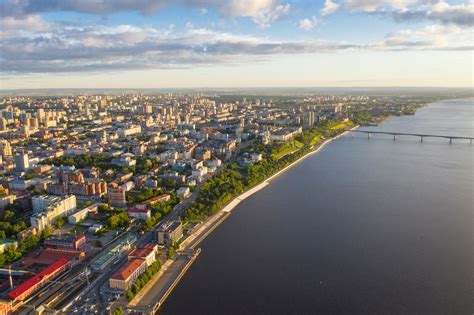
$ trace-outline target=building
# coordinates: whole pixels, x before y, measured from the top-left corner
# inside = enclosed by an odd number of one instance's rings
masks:
[[[94,204],[78,211],[72,214],[68,217],[68,222],[71,224],[76,224],[87,218],[87,217],[89,214],[90,213],[96,213],[98,210],[98,205],[100,204]]]
[[[31,278],[27,280],[6,294],[6,297],[14,301],[21,301],[25,299],[29,296],[35,291],[40,288],[44,285],[67,269],[69,261],[64,258],[62,258],[45,268],[40,272]]]
[[[133,159],[131,155],[127,154],[117,159],[114,159],[110,162],[113,164],[124,167],[128,167],[135,166],[136,164],[136,160]]]
[[[2,210],[7,206],[15,201],[16,197],[15,195],[11,194],[6,194],[8,195],[0,196],[0,210]]]
[[[150,243],[142,247],[138,247],[131,251],[128,255],[128,259],[131,259],[140,258],[145,260],[147,267],[151,266],[156,260],[156,256],[158,253],[158,246],[155,244]]]
[[[183,230],[182,223],[178,221],[170,221],[161,225],[156,231],[156,238],[158,242],[158,244],[171,246],[169,245],[171,245],[178,241],[183,235]]]
[[[47,226],[53,223],[60,217],[68,215],[73,212],[77,206],[76,197],[73,195],[69,195],[61,198],[59,197],[55,197],[54,201],[45,208],[38,212],[33,214],[30,218],[31,225],[40,231],[41,231]]]
[[[50,205],[55,202],[59,201],[60,199],[59,197],[47,195],[41,195],[39,196],[34,196],[32,197],[32,201],[33,213],[37,213],[42,211]]]
[[[119,290],[124,291],[128,290],[134,283],[142,273],[146,271],[147,267],[146,260],[139,258],[133,258],[126,263],[120,270],[109,279],[110,288]]]
[[[12,156],[12,151],[10,143],[6,140],[1,140],[0,143],[0,153],[3,157],[4,158],[7,156]]]
[[[139,204],[145,206],[148,205],[153,205],[159,202],[165,202],[170,200],[170,195],[168,194],[163,194],[158,196],[145,200]]]
[[[128,136],[141,133],[141,126],[137,125],[133,125],[131,126],[117,129],[117,135],[118,135],[123,138],[125,138]]]
[[[190,189],[189,187],[183,187],[185,186],[181,187],[176,191],[177,195],[182,197],[185,198],[189,196],[191,194]]]
[[[131,208],[128,208],[127,211],[127,215],[130,217],[142,220],[145,220],[151,217],[151,211],[145,207],[135,207]]]
[[[270,138],[271,141],[279,141],[286,142],[290,141],[293,137],[303,132],[301,127],[298,128],[288,129],[282,129],[271,133]]]
[[[4,252],[8,247],[12,246],[16,248],[18,245],[19,244],[15,241],[10,240],[0,239],[0,254]]]
[[[121,186],[115,183],[112,183],[108,188],[108,197],[109,203],[111,206],[118,207],[126,207],[127,203],[126,198],[126,190]]]
[[[28,154],[24,153],[26,154],[22,154],[15,156],[15,165],[16,171],[21,172],[23,172],[29,168],[29,159]]]
[[[96,257],[91,264],[92,270],[99,271],[103,270],[112,263],[118,261],[122,257],[124,252],[130,249],[130,245],[136,241],[136,236],[132,234],[128,234],[113,243],[109,250],[106,251],[97,258]]]
[[[83,246],[86,242],[86,238],[83,234],[75,237],[51,237],[45,240],[43,244],[46,248],[60,249],[73,250],[77,250]]]
[[[10,190],[17,191],[22,191],[34,186],[36,182],[34,179],[28,180],[17,178],[9,183],[8,185]]]

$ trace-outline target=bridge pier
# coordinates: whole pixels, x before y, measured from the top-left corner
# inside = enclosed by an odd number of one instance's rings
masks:
[[[421,142],[423,142],[423,136],[419,137],[421,138]]]
[[[393,139],[395,142],[396,138],[396,135],[394,133],[393,135]]]
[[[367,133],[367,138],[370,139],[371,135],[370,133]]]
[[[452,142],[453,138],[448,138],[450,139],[449,143],[452,144]]]

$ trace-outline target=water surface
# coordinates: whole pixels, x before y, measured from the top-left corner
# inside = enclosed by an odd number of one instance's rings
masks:
[[[389,314],[411,313],[440,314],[472,314],[474,310],[473,171],[474,145],[459,141],[450,145],[448,140],[440,139],[420,141],[416,138],[402,137],[394,142],[390,136],[374,136],[369,140],[363,135],[342,137],[277,178],[271,184],[236,207],[232,215],[201,244],[201,254],[160,310],[160,314],[312,314],[316,313]],[[474,136],[473,115],[473,100],[437,102],[419,110],[416,115],[390,119],[374,130]]]

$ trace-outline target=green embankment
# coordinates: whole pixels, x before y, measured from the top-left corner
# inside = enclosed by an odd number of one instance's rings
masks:
[[[275,153],[272,153],[272,157],[274,160],[278,160],[285,156],[294,152],[300,149],[304,146],[304,144],[296,140],[291,140],[291,141],[283,145],[277,149]]]

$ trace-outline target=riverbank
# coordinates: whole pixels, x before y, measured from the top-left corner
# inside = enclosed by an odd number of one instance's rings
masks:
[[[324,140],[321,144],[311,147],[309,152],[291,163],[267,178],[262,182],[235,197],[216,213],[208,218],[193,229],[189,235],[180,245],[180,251],[177,255],[184,255],[189,256],[189,254],[229,216],[234,208],[244,200],[267,186],[273,180],[308,157],[319,152],[329,143],[345,135],[360,126],[356,126],[334,137]],[[174,288],[195,259],[189,260],[184,265],[180,259],[174,259],[165,270],[150,281],[154,285],[148,285],[141,290],[139,300],[136,296],[128,306],[130,310],[137,310],[137,307],[142,310],[147,309],[157,310],[171,293]],[[173,272],[164,273],[167,268],[172,268]]]

